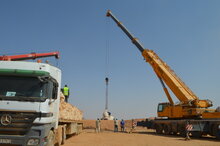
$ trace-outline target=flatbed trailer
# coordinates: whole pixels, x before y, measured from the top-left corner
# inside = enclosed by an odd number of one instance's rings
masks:
[[[59,146],[60,145],[66,144],[65,143],[65,141],[68,136],[77,135],[81,133],[83,128],[83,123],[81,121],[73,120],[69,120],[59,119],[59,123],[58,128],[55,133],[56,133],[55,140],[55,144]]]

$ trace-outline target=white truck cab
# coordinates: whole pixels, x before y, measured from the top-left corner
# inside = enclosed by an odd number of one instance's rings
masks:
[[[26,146],[39,146],[50,145],[50,136],[52,131],[58,127],[59,107],[60,99],[61,73],[60,69],[48,64],[42,63],[33,62],[15,61],[0,61],[0,145],[8,144]]]

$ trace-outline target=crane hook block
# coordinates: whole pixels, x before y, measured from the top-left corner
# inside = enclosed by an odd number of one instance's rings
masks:
[[[109,80],[107,76],[105,79],[105,80],[107,84]]]

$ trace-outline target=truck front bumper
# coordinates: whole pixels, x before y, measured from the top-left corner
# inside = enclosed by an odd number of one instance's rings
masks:
[[[27,134],[23,135],[14,135],[0,134],[0,146],[2,146],[6,144],[11,145],[28,146],[28,145],[33,146],[44,146],[46,143],[46,137],[48,133],[48,130],[50,130],[50,124],[46,125],[34,126],[32,126],[30,130],[29,130]]]

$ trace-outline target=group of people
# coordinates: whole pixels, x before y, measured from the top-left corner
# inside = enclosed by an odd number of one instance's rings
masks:
[[[118,132],[119,122],[117,119],[114,119],[114,132]],[[121,132],[124,132],[125,130],[125,121],[122,119],[120,122]]]
[[[101,123],[100,119],[97,119],[96,122],[96,131],[98,134],[101,130]],[[114,132],[118,132],[119,130],[119,123],[118,119],[114,119]],[[129,133],[132,133],[137,125],[135,120],[133,118],[132,120],[131,131],[130,129]],[[122,119],[120,122],[120,124],[121,132],[125,132],[125,121]]]
[[[68,102],[68,99],[70,94],[70,90],[68,86],[66,85],[65,84],[64,88],[61,89],[61,90],[63,93],[65,97],[65,101]],[[100,119],[97,119],[96,122],[96,132],[100,132],[101,130],[101,123]],[[114,132],[118,132],[119,130],[118,131],[119,126],[119,122],[118,119],[114,119]],[[122,119],[120,122],[121,132],[125,132],[125,121]],[[134,119],[132,119],[132,123],[131,130],[130,129],[129,133],[132,133],[134,130],[136,126],[136,123]]]

